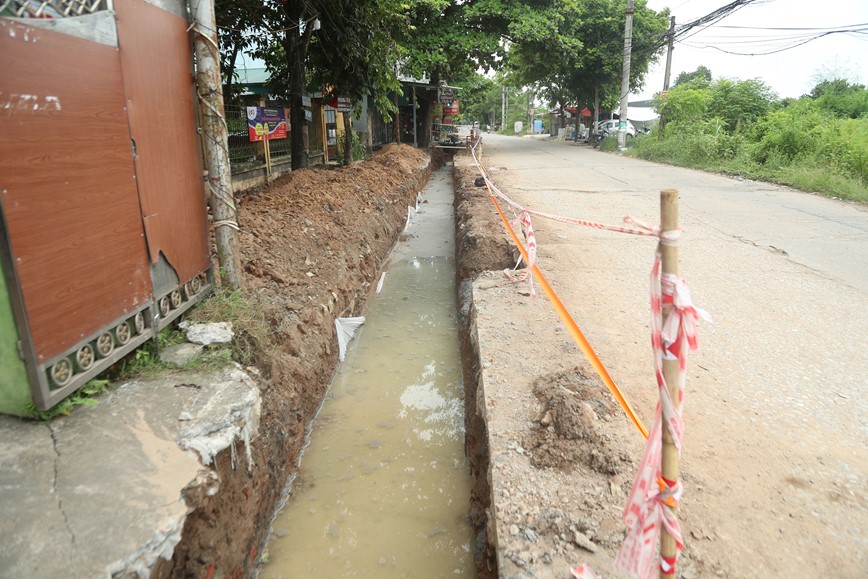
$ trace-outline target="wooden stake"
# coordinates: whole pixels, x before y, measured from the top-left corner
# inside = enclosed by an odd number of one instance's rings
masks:
[[[662,430],[662,446],[661,469],[663,478],[672,481],[678,481],[680,476],[679,461],[679,453],[665,424]],[[678,191],[673,189],[661,190],[661,233],[679,229]],[[679,384],[679,360],[668,360],[664,358],[663,363],[663,373],[671,399],[680,412],[680,405],[678,396]],[[662,273],[667,274],[678,275],[679,270],[678,261],[678,247],[674,245],[667,245],[661,244],[661,257]],[[660,556],[670,558],[675,557],[677,553],[677,545],[675,540],[663,526],[661,534]],[[662,311],[662,322],[665,323],[672,310],[672,306],[664,307]],[[675,568],[671,575],[664,575],[661,570],[660,576],[669,579],[677,575]]]
[[[269,140],[266,134],[263,139],[265,159],[266,177],[266,183],[269,183],[271,175],[272,169],[271,163],[270,144]]]

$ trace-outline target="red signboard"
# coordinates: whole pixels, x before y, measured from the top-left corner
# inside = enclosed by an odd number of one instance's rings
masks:
[[[246,107],[249,137],[251,142],[256,142],[266,140],[270,140],[283,139],[287,138],[287,109],[280,107]]]
[[[443,106],[443,115],[455,115],[459,114],[459,100],[454,100],[452,104]]]

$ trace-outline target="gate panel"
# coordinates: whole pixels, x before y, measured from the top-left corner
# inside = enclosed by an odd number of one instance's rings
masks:
[[[183,284],[210,266],[207,217],[202,164],[195,113],[192,62],[187,20],[139,0],[115,0],[121,58],[131,134],[136,146],[136,174],[151,264],[157,264],[162,253]]]
[[[7,223],[10,249],[27,313],[27,324],[37,364],[44,364],[73,345],[149,302],[151,289],[124,100],[120,61],[115,48],[0,18],[0,201]]]

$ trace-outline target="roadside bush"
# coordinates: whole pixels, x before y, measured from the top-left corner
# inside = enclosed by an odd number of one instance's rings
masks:
[[[355,161],[366,159],[366,149],[360,138],[359,134],[354,131],[352,133],[352,160]],[[344,133],[339,136],[336,149],[337,153],[337,162],[342,165],[345,164],[345,152],[346,134]]]
[[[659,133],[656,129],[650,134],[635,139],[636,155],[651,160],[664,160],[675,164],[696,167],[712,168],[716,165],[730,161],[738,157],[744,147],[745,138],[739,134],[733,135],[726,132],[723,119],[713,118],[714,119],[688,122],[670,122],[666,128],[666,139],[659,140]]]
[[[790,162],[801,156],[811,155],[819,149],[822,136],[829,119],[811,99],[796,102],[792,106],[769,113],[755,128],[754,135],[756,142],[753,154],[754,160],[760,163],[766,163],[771,159],[782,159]]]
[[[868,189],[868,117],[864,116],[858,119],[848,119],[840,122],[840,146],[839,151],[843,164],[852,176],[861,180],[862,184]]]
[[[733,174],[790,185],[800,189],[868,203],[868,115],[857,118],[836,118],[827,106],[810,96],[784,104],[779,103],[755,121],[749,117],[733,118],[680,117],[667,123],[665,137],[661,141],[657,129],[650,135],[636,139],[634,149],[628,153],[645,159]],[[693,93],[675,92],[675,103],[695,105],[702,100],[696,88]],[[756,113],[760,109],[765,97],[759,84],[742,87],[748,96],[755,96]]]

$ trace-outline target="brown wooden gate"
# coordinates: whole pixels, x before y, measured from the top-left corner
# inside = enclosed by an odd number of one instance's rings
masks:
[[[0,252],[35,407],[48,409],[176,318],[208,289],[206,274],[210,264],[202,163],[197,128],[188,23],[178,6],[177,15],[139,0],[114,0],[115,13],[104,12],[67,28],[57,21],[47,30],[44,23],[0,17]],[[104,30],[114,17],[117,24],[114,38]],[[3,406],[1,412],[22,413]]]

